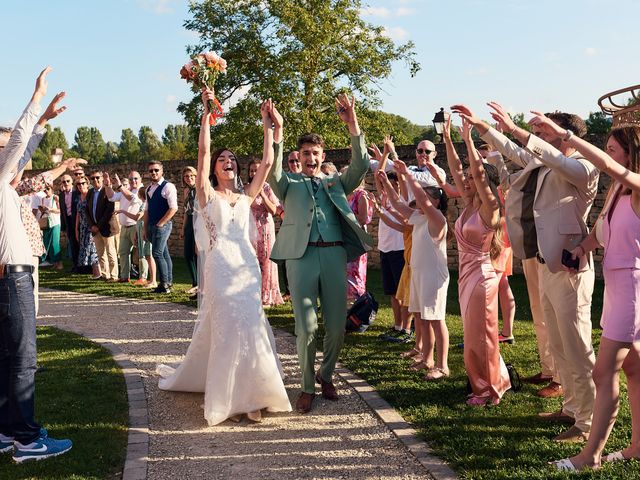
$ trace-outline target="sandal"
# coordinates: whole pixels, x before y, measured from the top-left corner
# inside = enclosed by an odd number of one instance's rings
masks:
[[[442,368],[436,367],[428,369],[426,374],[424,376],[425,381],[437,381],[447,377],[449,377],[449,371]]]
[[[506,336],[501,333],[500,333],[498,337],[499,343],[515,344],[515,339],[513,335],[509,336]]]
[[[557,471],[577,472],[578,471],[569,458],[566,458],[556,461],[549,462],[549,465],[551,465],[555,467]]]
[[[625,461],[630,460],[626,458],[623,455],[622,451],[617,451],[612,453],[611,453],[601,457],[601,462],[604,463],[614,462]]]
[[[466,404],[470,406],[486,406],[489,400],[489,397],[480,397],[475,395],[471,395],[466,401]]]
[[[418,350],[414,348],[413,349],[401,353],[400,356],[403,358],[415,357],[416,356],[421,355],[421,352]]]
[[[411,370],[417,371],[425,369],[428,370],[430,367],[422,360],[417,360],[408,368]]]

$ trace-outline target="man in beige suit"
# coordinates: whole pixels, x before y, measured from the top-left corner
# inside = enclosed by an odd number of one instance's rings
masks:
[[[516,126],[500,105],[491,102],[492,115],[502,130],[512,135],[525,147],[521,148],[502,134],[477,118],[465,106],[456,106],[456,110],[471,120],[485,142],[494,146],[502,155],[524,168],[512,185],[506,202],[507,228],[514,254],[520,258],[537,258],[540,295],[543,313],[549,336],[549,343],[565,394],[562,411],[539,414],[543,418],[574,424],[571,428],[553,440],[574,442],[587,440],[589,433],[595,393],[592,374],[595,359],[591,338],[591,324],[590,311],[594,280],[593,261],[589,255],[579,266],[577,275],[570,273],[561,263],[562,249],[573,250],[588,233],[586,220],[596,194],[599,172],[576,151],[561,140],[547,143],[543,132],[536,132],[540,137]],[[549,115],[552,120],[579,135],[587,133],[583,121],[574,115],[557,113]]]

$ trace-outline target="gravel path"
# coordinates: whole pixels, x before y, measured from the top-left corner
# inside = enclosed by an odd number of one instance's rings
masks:
[[[155,368],[158,363],[175,363],[180,361],[188,346],[196,317],[194,309],[176,304],[89,295],[42,289],[39,323],[78,332],[103,343],[112,343],[137,367],[142,377],[148,406],[149,440],[147,464],[147,479],[272,479],[277,480],[300,479],[429,479],[433,478],[391,431],[371,410],[354,389],[340,379],[335,383],[341,398],[336,402],[326,401],[317,395],[311,414],[264,414],[263,423],[251,424],[244,420],[239,424],[228,421],[210,428],[203,417],[201,395],[158,390]],[[286,375],[285,384],[293,406],[299,393],[299,372],[293,339],[289,334],[275,330],[277,347]]]

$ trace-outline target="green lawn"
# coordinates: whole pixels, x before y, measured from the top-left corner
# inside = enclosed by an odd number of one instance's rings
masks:
[[[541,411],[553,411],[561,407],[558,399],[541,399],[535,395],[536,387],[527,385],[519,393],[507,393],[498,407],[475,408],[464,405],[466,378],[464,370],[462,350],[455,345],[462,341],[462,326],[459,311],[455,273],[450,282],[447,323],[451,334],[450,364],[451,378],[438,383],[428,383],[420,379],[422,374],[407,370],[408,362],[397,355],[407,346],[390,344],[377,339],[377,335],[393,324],[388,298],[381,293],[380,271],[370,270],[367,285],[381,303],[376,323],[366,333],[347,336],[341,358],[345,366],[364,378],[409,421],[413,423],[439,456],[445,460],[465,479],[516,479],[585,478],[620,479],[640,478],[640,462],[629,462],[607,465],[597,472],[587,472],[573,476],[555,473],[546,462],[578,453],[580,446],[554,443],[551,438],[567,427],[539,421],[536,414]],[[513,363],[522,377],[539,371],[536,344],[523,276],[516,275],[510,279],[517,303],[515,330],[516,344],[501,347],[505,362]],[[182,259],[175,259],[176,293],[169,295],[153,295],[128,286],[98,283],[76,277],[64,277],[58,272],[44,272],[41,283],[49,287],[137,298],[152,298],[192,304],[182,292],[190,286]],[[605,452],[621,449],[630,441],[630,415],[623,385],[621,411]],[[289,304],[271,309],[268,313],[270,321],[276,327],[293,332],[293,318]],[[598,281],[594,295],[593,321],[598,326],[602,299],[602,283]],[[598,344],[600,329],[594,329],[594,345]]]
[[[125,380],[120,369],[111,356],[109,351],[81,336],[49,327],[38,327],[37,333],[38,351],[38,365],[43,369],[36,374],[36,419],[40,421],[53,438],[71,438],[74,444],[70,452],[61,456],[38,462],[27,462],[17,466],[11,459],[11,454],[0,454],[0,479],[104,479],[119,478],[123,469],[127,447],[128,411]]]

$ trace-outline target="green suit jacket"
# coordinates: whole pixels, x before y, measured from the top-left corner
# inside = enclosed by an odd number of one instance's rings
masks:
[[[305,175],[284,172],[282,167],[283,157],[282,144],[274,144],[275,160],[267,180],[276,195],[283,204],[285,215],[272,250],[271,259],[277,261],[301,258],[305,253],[310,236],[312,223],[316,220],[316,205],[310,178]],[[372,248],[373,240],[360,226],[348,203],[347,196],[361,184],[367,172],[370,162],[363,136],[351,137],[352,147],[352,159],[348,170],[342,175],[321,176],[322,187],[330,200],[331,204],[339,214],[339,224],[329,227],[341,230],[329,236],[336,239],[336,235],[343,240],[348,260],[353,260]]]

